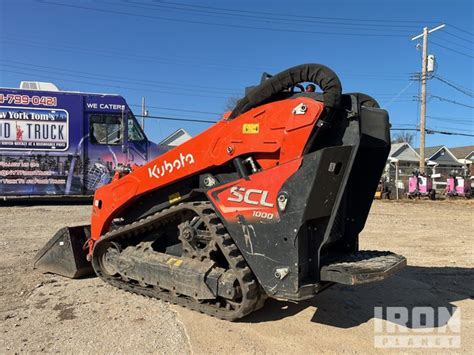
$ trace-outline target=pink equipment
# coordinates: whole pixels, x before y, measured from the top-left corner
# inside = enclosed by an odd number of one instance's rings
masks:
[[[409,189],[408,196],[409,198],[424,197],[428,197],[432,200],[436,199],[435,198],[436,192],[433,188],[432,180],[431,177],[426,175],[422,173],[414,172],[412,176],[409,179]]]
[[[470,180],[463,176],[458,176],[450,175],[447,180],[447,184],[445,194],[449,197],[461,197],[470,198],[472,193]]]

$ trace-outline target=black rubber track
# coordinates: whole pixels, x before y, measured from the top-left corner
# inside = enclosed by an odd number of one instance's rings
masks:
[[[118,228],[104,235],[95,245],[93,255],[92,264],[97,275],[106,282],[121,289],[138,294],[159,299],[222,319],[232,321],[240,318],[262,307],[265,299],[264,293],[234,242],[217,216],[209,202],[191,202],[176,205],[140,220]],[[118,275],[111,276],[102,270],[100,262],[101,255],[106,252],[112,241],[120,245],[120,241],[160,227],[165,224],[177,223],[176,215],[191,210],[202,218],[213,235],[220,250],[226,259],[230,268],[235,272],[241,288],[242,298],[237,308],[225,308],[225,302],[203,302],[187,296],[178,294],[154,285],[143,286],[125,279]]]

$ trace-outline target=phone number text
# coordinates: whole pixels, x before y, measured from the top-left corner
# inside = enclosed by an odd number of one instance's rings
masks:
[[[0,104],[28,105],[30,104],[36,106],[48,106],[53,107],[57,106],[57,97],[41,96],[33,96],[13,94],[0,94]]]

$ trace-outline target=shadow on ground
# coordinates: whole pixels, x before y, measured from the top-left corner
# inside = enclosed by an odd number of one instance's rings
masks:
[[[451,303],[462,300],[473,298],[474,268],[448,267],[427,267],[409,266],[395,276],[382,282],[356,286],[335,285],[308,301],[297,303],[283,302],[268,300],[263,309],[244,318],[241,322],[258,323],[279,320],[289,316],[294,315],[309,307],[317,308],[310,321],[340,328],[348,328],[355,327],[374,318],[374,307],[406,307],[410,315],[413,307],[446,307],[450,314],[454,313],[456,307]],[[449,317],[444,319],[436,319],[438,326],[443,326],[449,321]],[[410,328],[414,326],[410,323],[407,324],[400,322]]]

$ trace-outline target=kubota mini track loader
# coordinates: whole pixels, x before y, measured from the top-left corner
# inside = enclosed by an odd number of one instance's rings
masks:
[[[296,301],[310,298],[334,283],[352,285],[382,280],[405,266],[406,258],[389,252],[359,251],[358,236],[364,226],[390,147],[388,114],[370,97],[361,93],[342,94],[340,81],[332,70],[318,63],[295,66],[274,76],[267,75],[258,86],[250,88],[234,109],[206,131],[143,166],[116,174],[112,182],[96,191],[93,202],[91,225],[61,229],[36,257],[35,267],[71,277],[79,277],[93,270],[104,281],[128,291],[168,301],[224,319],[238,319],[261,307],[266,297]],[[298,92],[304,82],[316,83],[324,92]]]

